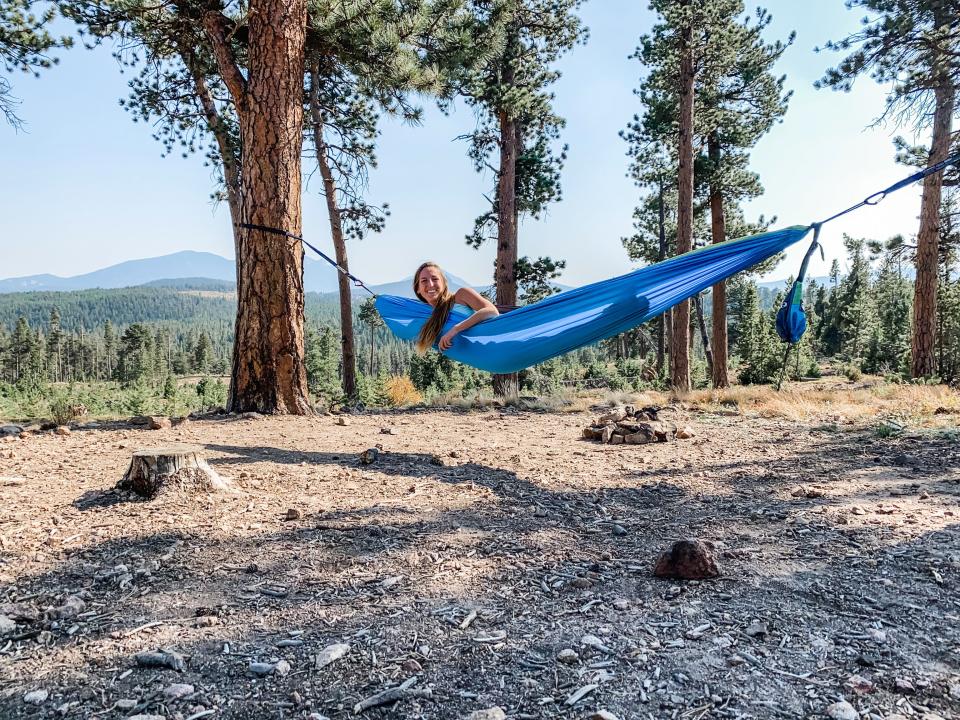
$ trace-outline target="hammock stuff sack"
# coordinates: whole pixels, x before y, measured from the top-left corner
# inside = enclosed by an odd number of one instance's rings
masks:
[[[581,347],[618,334],[635,327],[710,286],[777,254],[805,237],[813,226],[793,226],[786,228],[704,247],[624,275],[558,294],[482,322],[455,336],[451,348],[443,354],[459,362],[494,373],[512,373]],[[415,340],[432,312],[431,306],[419,300],[382,294],[375,299],[377,309],[391,331],[402,339]],[[472,314],[471,309],[456,305],[451,312],[443,332]]]

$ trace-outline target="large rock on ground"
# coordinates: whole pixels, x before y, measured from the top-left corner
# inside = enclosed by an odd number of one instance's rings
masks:
[[[711,545],[703,541],[694,539],[677,541],[668,551],[661,554],[657,560],[654,570],[654,575],[658,577],[697,580],[711,578],[719,576],[720,571],[714,558]]]

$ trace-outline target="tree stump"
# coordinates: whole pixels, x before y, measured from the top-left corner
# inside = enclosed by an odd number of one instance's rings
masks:
[[[165,488],[172,487],[183,490],[190,490],[207,492],[232,489],[230,484],[213,470],[202,457],[202,448],[185,444],[172,446],[137,450],[133,454],[130,465],[124,476],[118,484],[118,489],[132,491],[144,497],[152,498]]]

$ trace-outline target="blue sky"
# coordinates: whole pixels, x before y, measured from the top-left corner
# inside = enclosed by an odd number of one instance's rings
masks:
[[[190,249],[233,255],[227,207],[210,204],[213,178],[200,157],[164,159],[147,126],[133,123],[116,101],[126,95],[126,79],[107,50],[73,50],[61,54],[61,64],[38,79],[12,77],[26,132],[0,126],[0,277],[45,273],[76,275],[126,260]],[[637,61],[627,59],[653,21],[645,3],[634,0],[590,0],[580,13],[590,29],[590,41],[563,58],[555,90],[557,110],[567,121],[562,140],[569,144],[569,157],[562,178],[564,199],[541,221],[525,220],[520,227],[520,254],[556,256],[568,260],[562,282],[575,286],[631,270],[619,238],[631,232],[631,214],[639,193],[626,176],[625,144],[617,134],[641,107],[633,92],[643,71]],[[864,77],[849,94],[813,89],[813,83],[837,57],[829,53],[815,54],[814,47],[856,29],[859,17],[839,0],[772,0],[764,5],[774,14],[767,38],[784,38],[794,29],[798,37],[778,66],[794,93],[787,116],[755,148],[752,163],[767,191],[747,207],[748,216],[777,215],[778,226],[808,223],[828,216],[910,173],[893,161],[892,137],[906,131],[872,124],[883,108],[884,89]],[[407,277],[426,258],[477,284],[488,284],[495,252],[492,245],[476,251],[463,242],[493,180],[475,174],[463,142],[454,139],[476,125],[471,111],[460,104],[448,117],[428,106],[424,123],[416,128],[385,120],[379,146],[380,167],[371,174],[369,200],[390,203],[392,214],[384,232],[349,246],[352,271],[372,284]],[[842,255],[842,233],[875,238],[916,233],[920,191],[916,185],[825,227],[822,237],[828,259],[812,264],[811,275],[824,275],[831,259]],[[304,235],[323,250],[330,246],[320,182],[312,180],[304,197]],[[803,248],[795,248],[768,279],[785,277],[797,271]]]

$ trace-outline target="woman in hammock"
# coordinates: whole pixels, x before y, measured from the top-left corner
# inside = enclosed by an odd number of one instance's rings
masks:
[[[416,271],[413,282],[413,288],[417,298],[433,307],[433,312],[421,330],[416,343],[417,351],[424,352],[436,343],[441,351],[446,351],[451,347],[454,337],[459,333],[482,321],[499,315],[497,308],[487,299],[471,288],[464,287],[451,294],[444,273],[436,263],[426,261]],[[474,311],[472,315],[453,326],[444,334],[443,330],[453,305],[458,303],[469,307]]]

